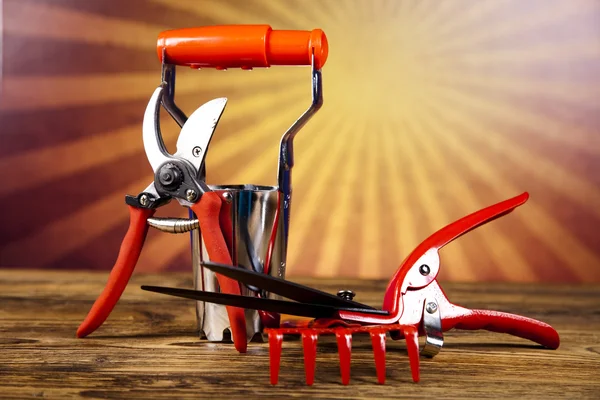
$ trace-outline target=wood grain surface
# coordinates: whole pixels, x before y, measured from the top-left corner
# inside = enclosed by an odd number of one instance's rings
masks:
[[[343,398],[466,398],[600,398],[600,286],[553,286],[518,284],[442,284],[451,301],[473,308],[487,308],[522,314],[551,323],[561,335],[561,346],[557,351],[545,350],[522,339],[481,331],[450,331],[445,336],[445,346],[436,358],[421,360],[421,383],[412,383],[404,342],[388,341],[386,385],[377,385],[370,340],[359,336],[354,337],[350,386],[340,385],[337,348],[330,340],[319,340],[315,385],[305,387],[301,345],[299,341],[285,340],[279,386],[269,385],[268,346],[264,343],[250,343],[248,354],[237,354],[230,343],[205,343],[196,336],[194,302],[145,292],[138,288],[142,284],[192,287],[191,274],[135,275],[109,320],[95,334],[85,339],[75,339],[75,331],[106,281],[107,273],[10,270],[0,270],[0,398],[7,398],[218,398],[282,398],[286,397]],[[338,281],[312,278],[297,281],[331,292],[350,287],[357,292],[357,300],[379,306],[386,282],[348,279]]]

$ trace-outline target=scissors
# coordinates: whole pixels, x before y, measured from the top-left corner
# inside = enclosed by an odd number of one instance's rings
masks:
[[[210,259],[228,265],[232,263],[219,218],[223,201],[219,195],[211,190],[204,180],[204,163],[208,147],[216,127],[227,103],[227,98],[217,98],[206,103],[199,108],[183,123],[177,142],[177,150],[175,154],[170,154],[165,147],[160,127],[160,114],[161,104],[169,98],[167,82],[163,82],[153,93],[145,111],[142,129],[144,148],[153,171],[154,179],[138,196],[126,196],[125,200],[130,213],[130,224],[121,246],[117,260],[111,272],[106,286],[77,330],[77,337],[85,337],[101,326],[108,317],[125,289],[139,258],[148,230],[148,219],[154,215],[156,209],[175,199],[183,206],[188,208],[196,215]],[[243,308],[227,307],[234,344],[239,352],[246,352],[246,326]],[[221,292],[238,296],[241,292],[238,282],[224,276],[217,276]]]
[[[145,290],[180,297],[226,305],[312,318],[307,321],[290,321],[275,329],[268,329],[271,357],[271,384],[277,384],[283,334],[297,334],[302,336],[304,349],[306,380],[309,385],[313,383],[316,352],[316,341],[319,334],[335,334],[337,339],[342,379],[343,384],[349,384],[351,335],[355,333],[367,333],[371,335],[379,384],[385,382],[385,339],[388,332],[393,339],[406,339],[413,381],[419,382],[419,353],[431,357],[439,352],[443,344],[443,332],[452,329],[476,330],[480,329],[509,334],[530,340],[550,349],[558,348],[560,341],[557,331],[544,322],[518,315],[488,310],[473,310],[456,305],[450,302],[436,279],[441,268],[439,250],[453,240],[482,225],[507,214],[527,201],[529,194],[524,193],[475,212],[442,228],[427,238],[412,251],[401,264],[389,282],[381,310],[353,301],[354,293],[347,290],[340,291],[337,296],[289,281],[220,263],[207,262],[203,265],[216,273],[285,297],[293,301],[260,298],[156,286],[141,286]],[[426,336],[425,346],[419,351],[419,336]]]

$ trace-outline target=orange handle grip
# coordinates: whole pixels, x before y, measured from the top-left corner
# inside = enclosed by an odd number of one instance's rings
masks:
[[[76,333],[77,337],[81,338],[90,334],[103,324],[110,314],[121,296],[128,283],[139,258],[148,230],[147,219],[153,215],[156,210],[150,209],[145,209],[128,206],[130,214],[130,222],[128,230],[124,238],[115,264],[111,272],[107,283],[103,291],[97,299],[86,317],[79,327]]]
[[[268,25],[224,25],[220,26],[209,26],[171,30],[160,33],[157,43],[157,53],[160,60],[170,64],[185,65],[195,68],[214,68],[218,69],[235,68],[250,69],[260,67],[269,67],[273,65],[311,65],[313,50],[315,58],[315,67],[320,70],[327,60],[328,52],[328,44],[326,36],[322,30],[318,29],[310,31],[286,30],[274,30]],[[165,60],[163,60],[163,50],[165,55]]]
[[[233,265],[224,236],[221,230],[220,221],[220,213],[222,202],[220,196],[215,192],[208,192],[203,194],[200,200],[191,206],[192,210],[198,218],[200,227],[209,257],[211,261],[228,265]],[[245,313],[243,308],[228,306],[226,308],[230,324],[234,346],[241,353],[245,353],[247,348]],[[222,293],[237,295],[241,295],[239,284],[236,280],[217,274],[216,275]]]

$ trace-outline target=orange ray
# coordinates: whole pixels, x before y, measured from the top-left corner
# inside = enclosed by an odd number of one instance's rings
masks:
[[[4,244],[0,251],[0,256],[6,260],[19,260],[20,265],[44,267],[73,251],[81,248],[87,243],[102,233],[112,229],[127,218],[127,209],[123,200],[126,193],[137,193],[149,184],[148,177],[144,178],[134,182],[125,188],[121,188],[117,191],[110,193],[98,200],[91,199],[85,207],[60,220],[39,228],[30,235],[22,239]]]
[[[588,13],[596,13],[600,10],[600,6],[598,2],[590,1],[583,1],[574,6],[572,1],[567,2],[557,1],[550,7],[545,3],[539,5],[534,12],[529,12],[515,13],[513,18],[510,19],[510,23],[499,23],[496,21],[505,21],[496,19],[491,16],[485,29],[479,29],[476,34],[458,34],[450,36],[448,40],[439,41],[434,51],[453,52],[463,52],[464,49],[481,47],[486,49],[486,41],[512,35],[531,32],[535,30],[540,30],[545,27],[556,26],[560,27],[564,22]],[[495,4],[497,2],[485,2]]]
[[[333,195],[337,199],[336,187],[329,187],[327,184],[339,170],[341,164],[343,165],[349,141],[345,138],[350,128],[350,121],[336,117],[329,122],[318,137],[319,146],[311,147],[316,152],[320,149],[328,149],[325,157],[309,165],[305,162],[296,167],[295,176],[301,174],[300,178],[296,178],[295,191],[301,193],[295,201],[292,217],[287,265],[290,271],[295,271],[302,267],[302,275],[306,275],[305,271],[308,267],[311,275],[316,274],[316,264],[318,260],[310,259],[310,265],[305,255],[311,250],[302,247],[307,245],[312,246],[320,246],[320,250],[328,251],[323,242],[326,235],[325,228],[327,221],[319,217],[325,215],[326,219],[330,219],[329,210],[322,206],[326,198]],[[315,156],[304,155],[305,159],[311,159]],[[307,179],[309,172],[312,178]]]
[[[165,29],[165,26],[152,25],[145,23],[106,17],[49,4],[11,1],[5,4],[5,14],[12,16],[4,20],[4,32],[22,36],[28,36],[91,43],[106,44],[155,51],[156,47],[156,40],[158,33]]]
[[[449,167],[452,163],[448,154],[453,154],[445,143],[446,139],[458,143],[458,146],[465,147],[466,143],[460,143],[460,136],[455,136],[450,140],[447,130],[441,124],[438,119],[421,115],[415,117],[425,122],[425,134],[418,136],[422,143],[422,154],[432,168],[440,173],[460,201],[461,208],[459,215],[464,216],[489,205],[478,201],[472,188],[466,183],[472,180],[465,176],[458,176],[449,172]],[[470,234],[478,236],[485,246],[484,255],[493,261],[493,265],[501,269],[500,274],[503,280],[536,282],[537,277],[519,251],[517,244],[501,234],[496,225],[492,224],[483,228],[486,232],[477,231]],[[478,278],[476,271],[485,266],[487,260],[482,260],[481,264],[469,266],[473,272],[469,278],[474,281]],[[469,165],[472,172],[477,170],[482,166],[469,159]],[[507,191],[505,196],[510,196],[515,192]],[[499,201],[498,197],[495,201],[490,198],[490,203]]]
[[[527,208],[527,214],[518,214],[517,218],[521,218],[523,222],[536,237],[545,244],[548,249],[582,281],[595,281],[600,279],[600,270],[596,271],[588,268],[583,269],[580,265],[598,265],[600,261],[598,255],[570,234],[565,228],[534,201],[529,201]],[[444,129],[445,133],[438,137],[456,156],[469,162],[482,181],[487,182],[494,182],[493,189],[499,196],[503,196],[507,193],[520,193],[523,188],[517,188],[482,159],[478,152],[451,139],[467,133],[472,134],[477,133],[465,131],[458,132],[447,124]],[[451,121],[454,113],[442,108],[438,111]],[[527,161],[532,165],[536,165],[544,160],[537,158],[533,160],[530,154]],[[512,154],[512,150],[507,150],[505,154]],[[492,131],[488,131],[487,135],[491,137]],[[567,252],[561,249],[569,249]],[[562,192],[566,193],[564,187]]]
[[[22,190],[90,168],[110,162],[143,150],[141,138],[141,119],[143,115],[140,115],[140,123],[87,137],[82,127],[82,139],[55,146],[50,146],[13,156],[0,159],[0,168],[8,168],[17,165],[28,174],[29,179],[23,179],[18,175],[7,177],[0,186],[0,195]],[[253,111],[271,110],[276,105],[291,99],[307,94],[307,88],[296,84],[280,95],[276,96],[270,95],[251,96],[237,103],[231,110],[227,108],[224,114],[225,118],[239,118]],[[251,133],[257,128],[249,126],[236,135],[223,140],[217,141],[211,146],[211,150],[216,149],[226,148],[230,151],[237,147],[244,146],[249,142],[238,139],[238,135],[243,137],[247,134]],[[276,114],[270,118],[273,122],[279,122],[283,125],[293,120],[298,113],[294,109],[280,114]],[[259,130],[261,136],[274,133],[268,129]],[[256,140],[257,135],[248,135]],[[228,151],[221,151],[223,157]]]
[[[596,207],[589,207],[589,204],[600,204],[600,189],[582,177],[565,170],[545,157],[535,157],[531,152],[515,143],[497,130],[488,126],[472,116],[464,107],[458,106],[453,108],[452,113],[448,113],[444,108],[437,105],[436,109],[448,116],[453,120],[469,121],[474,131],[462,131],[472,135],[479,134],[473,132],[485,132],[486,138],[490,145],[502,149],[504,153],[518,168],[553,178],[544,181],[545,183],[582,207],[589,208],[590,212],[600,218],[600,209]],[[550,126],[551,116],[537,114],[522,109],[517,109],[507,104],[496,103],[493,107],[485,110],[499,110],[504,118],[510,118],[510,122],[517,126],[535,127],[535,121],[539,129],[542,122],[548,123],[548,129],[542,130],[546,140],[552,140],[556,137],[563,135],[567,126],[562,127],[554,121],[554,126]],[[565,140],[565,147],[577,149],[581,146],[587,146],[589,151],[597,152],[600,147],[590,134],[588,141],[577,142]],[[477,107],[477,100],[453,91],[450,104],[460,105],[470,103]],[[523,115],[529,116],[529,121],[523,121]],[[572,129],[568,130],[571,135],[576,129]]]
[[[416,185],[415,187],[410,188],[412,194],[418,198],[417,204],[421,207],[423,212],[428,216],[428,221],[413,221],[417,224],[427,226],[428,235],[447,224],[453,220],[444,208],[443,201],[435,196],[436,190],[434,184],[435,178],[431,173],[429,169],[424,167],[422,155],[418,151],[415,141],[417,136],[426,134],[419,122],[412,118],[406,120],[407,128],[407,132],[402,141],[404,157],[408,160],[412,167]],[[462,246],[450,246],[444,249],[444,258],[447,264],[453,267],[445,269],[445,273],[450,280],[456,281],[461,280],[472,281],[476,279],[474,272],[468,264],[468,259]]]
[[[315,268],[314,275],[322,277],[335,277],[340,267],[358,269],[359,265],[341,265],[342,255],[345,246],[354,246],[354,244],[345,242],[345,233],[350,230],[360,233],[363,228],[352,216],[356,214],[353,210],[353,197],[359,195],[361,190],[353,186],[353,179],[360,171],[363,147],[361,145],[367,134],[367,130],[364,121],[360,121],[358,125],[355,121],[351,128],[338,134],[346,139],[338,145],[343,148],[343,158],[335,163],[333,156],[328,162],[331,174],[336,176],[335,186],[324,186],[323,196],[334,196],[334,205],[329,212],[325,221],[320,221],[320,225],[323,226],[321,246],[323,250],[318,260],[315,260]]]
[[[15,76],[5,77],[3,83],[3,95],[0,99],[0,109],[11,111],[93,105],[111,102],[116,102],[149,97],[152,92],[160,82],[160,65],[157,60],[156,72],[111,74],[92,74],[77,76]],[[179,68],[177,74],[177,94],[216,91],[222,95],[228,91],[243,87],[247,90],[259,90],[263,88],[272,88],[277,81],[285,80],[282,86],[286,89],[296,83],[303,82],[309,84],[308,68],[293,70],[283,67],[266,70],[246,71],[219,71],[211,70],[197,71],[186,68]]]

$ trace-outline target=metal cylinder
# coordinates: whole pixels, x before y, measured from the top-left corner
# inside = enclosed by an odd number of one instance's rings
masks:
[[[220,217],[221,225],[234,265],[285,279],[287,239],[285,236],[282,195],[277,187],[249,185],[221,185],[209,187],[224,199]],[[200,337],[213,341],[222,341],[230,336],[229,323],[225,306],[209,303],[197,302],[197,320]],[[201,231],[195,229],[192,233],[192,261],[194,273],[194,285],[196,290],[219,291],[219,286],[214,272],[201,267],[201,261],[210,261],[204,244]],[[254,310],[246,310],[247,340],[262,339],[261,332],[270,318]],[[270,298],[278,298],[278,296],[258,291],[258,289],[241,284],[241,294],[247,296],[260,296]]]

